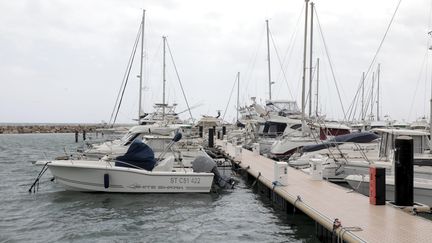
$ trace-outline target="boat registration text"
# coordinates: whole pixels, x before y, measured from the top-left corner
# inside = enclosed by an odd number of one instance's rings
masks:
[[[200,178],[198,177],[177,177],[173,178],[170,178],[170,183],[173,184],[190,184],[188,183],[195,184],[200,184]]]

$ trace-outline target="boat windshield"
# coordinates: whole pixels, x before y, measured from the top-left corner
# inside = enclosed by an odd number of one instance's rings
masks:
[[[131,144],[131,142],[137,138],[140,134],[138,133],[129,133],[125,134],[120,140],[122,142],[120,143],[126,146],[127,145]]]

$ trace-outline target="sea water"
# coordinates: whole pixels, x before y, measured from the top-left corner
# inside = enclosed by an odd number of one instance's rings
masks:
[[[28,190],[41,169],[33,164],[36,160],[52,158],[72,153],[81,143],[75,144],[74,134],[18,134],[16,135],[0,135],[0,242],[172,242],[319,242],[314,234],[315,230],[315,223],[304,215],[278,210],[271,202],[255,193],[241,177],[236,177],[239,183],[234,190],[205,194],[142,194],[86,193],[66,191],[62,186],[51,181],[52,175],[48,172],[42,177],[38,192],[29,194]]]

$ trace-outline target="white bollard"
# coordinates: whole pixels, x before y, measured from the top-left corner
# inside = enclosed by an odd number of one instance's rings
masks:
[[[253,155],[258,156],[260,155],[260,144],[258,143],[253,143],[252,145],[252,149]]]
[[[322,170],[323,172],[322,164],[322,160],[320,159],[310,159],[310,166],[311,164],[310,171],[311,179],[314,180],[322,180],[323,178]]]
[[[275,161],[274,164],[274,183],[276,183],[276,185],[283,185],[281,186],[287,185],[288,179],[288,163],[286,162],[279,162]]]
[[[236,146],[235,149],[235,160],[240,161],[241,161],[242,157],[242,146]]]

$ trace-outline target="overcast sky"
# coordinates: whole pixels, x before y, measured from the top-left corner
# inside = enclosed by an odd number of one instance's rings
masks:
[[[240,102],[242,106],[249,104],[251,95],[263,102],[268,98],[268,80],[266,54],[265,20],[269,18],[271,37],[271,61],[273,82],[272,93],[273,99],[293,99],[301,104],[301,90],[304,14],[304,0],[226,0],[214,1],[192,0],[28,0],[2,1],[0,7],[0,122],[97,122],[109,120],[142,17],[142,9],[146,9],[145,46],[144,112],[151,112],[153,103],[162,101],[162,36],[166,35],[190,105],[201,105],[192,111],[195,119],[205,114],[216,115],[217,110],[225,111],[237,72],[240,72]],[[335,84],[316,19],[319,18],[345,112],[357,91],[362,75],[369,67],[399,0],[347,0],[317,0],[314,33],[314,68],[316,58],[320,58],[319,111],[329,118],[342,119],[343,113],[336,90]],[[411,0],[402,2],[389,32],[366,81],[365,98],[370,93],[372,72],[377,70],[377,63],[381,63],[380,107],[381,116],[388,115],[394,119],[410,121],[422,116],[429,116],[429,101],[431,94],[431,61],[427,52],[431,0]],[[138,114],[138,65],[134,65],[119,116],[119,122],[131,122]],[[187,108],[171,61],[167,53],[167,101],[178,103],[177,112]],[[236,89],[228,106],[226,119],[230,121],[235,117]]]

